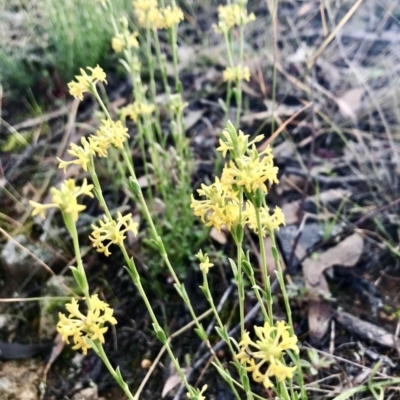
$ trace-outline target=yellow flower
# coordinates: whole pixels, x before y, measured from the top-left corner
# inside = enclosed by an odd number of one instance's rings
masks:
[[[121,121],[114,122],[114,121],[107,119],[106,120],[102,120],[99,128],[95,135],[90,135],[90,143],[93,150],[100,157],[106,157],[108,154],[108,149],[111,144],[118,149],[122,149],[125,141],[129,136],[127,128],[123,126]]]
[[[222,172],[221,182],[224,187],[234,186],[239,186],[245,188],[248,193],[254,193],[260,188],[265,194],[269,192],[266,185],[267,180],[270,184],[279,183],[277,176],[278,172],[278,168],[273,165],[273,157],[271,148],[267,147],[261,154],[254,148],[246,151],[246,154],[239,157],[234,157],[234,160],[229,162],[224,168]]]
[[[73,349],[76,350],[82,349],[83,354],[87,354],[87,350],[93,346],[85,339],[96,340],[105,343],[104,335],[109,328],[103,325],[108,322],[113,325],[117,324],[116,320],[113,316],[113,311],[108,304],[100,300],[97,295],[92,295],[89,300],[90,308],[86,315],[80,312],[77,300],[73,298],[70,303],[66,303],[66,308],[69,313],[68,318],[64,313],[59,313],[59,321],[57,325],[57,330],[60,334],[63,341],[69,344],[69,339],[71,336],[74,343]]]
[[[118,34],[112,38],[111,45],[113,50],[117,53],[121,52],[126,48],[130,48],[132,47],[137,48],[139,47],[139,43],[137,39],[138,33],[136,32],[132,33],[126,32],[126,34]]]
[[[253,380],[257,382],[262,382],[266,388],[274,386],[269,378],[275,376],[276,380],[280,382],[286,379],[293,379],[293,374],[297,367],[287,367],[281,360],[287,350],[291,350],[297,354],[299,351],[297,344],[297,337],[289,333],[290,327],[283,321],[278,321],[276,326],[271,327],[267,321],[263,327],[255,327],[255,332],[258,339],[256,342],[252,341],[248,332],[245,332],[239,345],[241,350],[237,357],[241,362],[247,365],[246,368],[252,375]],[[268,364],[267,368],[264,364]]]
[[[136,101],[135,102],[128,105],[124,107],[120,110],[121,116],[125,118],[128,117],[134,121],[136,122],[138,117],[140,116],[144,116],[149,115],[154,112],[155,108],[156,107],[152,104],[147,104],[142,102]]]
[[[200,270],[205,273],[208,274],[210,268],[214,266],[214,264],[209,261],[209,258],[207,253],[205,254],[204,255],[201,249],[197,254],[196,256],[200,261]]]
[[[72,156],[77,158],[71,161],[64,161],[59,158],[56,159],[59,161],[59,168],[64,169],[64,173],[66,173],[66,169],[68,165],[81,165],[85,172],[87,171],[87,167],[90,161],[90,156],[95,154],[95,148],[91,144],[90,137],[88,141],[85,137],[81,137],[81,147],[73,143],[70,144],[70,148],[67,153]]]
[[[262,140],[264,136],[260,135],[256,136],[253,140],[249,142],[249,135],[245,135],[241,130],[236,131],[236,129],[230,121],[228,121],[227,128],[223,129],[222,136],[219,141],[220,145],[216,150],[222,152],[224,158],[226,157],[228,150],[233,158],[239,158],[246,154],[247,151],[254,145]]]
[[[237,82],[243,80],[249,81],[250,79],[250,71],[248,67],[247,66],[243,67],[239,65],[231,69],[230,67],[226,68],[223,72],[223,80],[226,82],[230,81],[231,82]]]
[[[279,230],[280,225],[285,225],[284,216],[283,212],[279,207],[275,207],[274,213],[272,214],[269,213],[269,207],[260,207],[260,217],[262,229],[262,236],[265,237],[268,232],[274,230]],[[247,222],[250,228],[256,233],[258,233],[257,222],[255,210],[254,206],[249,200],[246,204],[246,209],[245,214],[247,218]]]
[[[132,32],[134,33],[130,33],[128,37],[128,46],[130,47],[137,48],[139,47],[139,43],[137,39],[138,35],[138,32]]]
[[[125,43],[124,38],[122,34],[115,35],[112,39],[111,45],[113,50],[117,53],[121,52],[123,51],[125,47]]]
[[[225,33],[227,32],[235,26],[244,26],[249,22],[255,20],[255,16],[254,13],[248,14],[245,8],[245,4],[231,4],[229,5],[219,5],[218,10],[219,20],[218,25],[214,25],[214,29],[218,32]]]
[[[175,25],[180,24],[178,23],[184,19],[184,15],[182,11],[179,7],[175,6],[171,7],[172,6],[166,6],[165,8],[161,10],[161,14],[162,22],[160,21],[158,29],[164,29],[171,28]]]
[[[111,220],[106,216],[104,216],[104,222],[99,220],[99,227],[92,225],[93,230],[92,235],[88,237],[93,243],[93,247],[95,247],[98,252],[102,252],[106,256],[110,256],[109,246],[112,244],[123,245],[123,241],[126,237],[125,235],[128,231],[132,231],[136,237],[138,233],[138,224],[132,221],[132,214],[128,214],[124,216],[119,212],[117,214],[117,220]],[[108,245],[104,245],[103,241],[109,241]]]
[[[158,7],[157,0],[133,0],[132,4],[135,9],[135,11],[140,11],[147,12],[153,9]]]
[[[145,27],[147,26],[151,28],[155,27],[158,29],[162,29],[164,25],[164,21],[163,16],[161,12],[158,8],[157,0],[134,0],[133,5],[138,22],[141,27]]]
[[[106,79],[106,75],[102,69],[102,68],[97,65],[95,68],[87,67],[88,70],[91,71],[91,75],[88,75],[82,68],[80,69],[81,75],[75,76],[76,80],[68,83],[69,91],[72,96],[78,99],[83,100],[83,93],[88,92],[92,92],[94,86],[99,82],[103,82],[107,83]]]
[[[220,180],[216,177],[214,183],[209,186],[202,184],[200,189],[197,190],[200,196],[206,197],[206,200],[196,200],[192,195],[191,200],[191,207],[195,215],[201,218],[202,222],[207,226],[214,226],[219,232],[224,224],[229,230],[241,223],[243,224],[243,214],[240,213],[240,203],[237,197],[237,194],[227,187],[223,187]]]
[[[77,198],[82,195],[86,195],[93,198],[91,191],[94,185],[88,185],[85,178],[81,187],[75,185],[74,179],[68,179],[61,184],[60,189],[54,187],[49,190],[52,195],[52,203],[46,204],[41,204],[30,200],[29,203],[33,208],[32,215],[34,216],[39,214],[43,218],[45,218],[45,210],[51,208],[59,208],[63,213],[70,214],[75,222],[77,221],[79,212],[83,211],[87,207],[77,203]]]

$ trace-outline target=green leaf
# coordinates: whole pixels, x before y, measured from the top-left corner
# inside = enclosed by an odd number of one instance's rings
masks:
[[[189,297],[188,296],[185,288],[183,284],[179,283],[175,283],[174,286],[178,293],[181,297],[186,303],[189,301]]]
[[[263,191],[259,188],[258,188],[256,192],[254,200],[255,202],[255,207],[259,209],[261,208],[263,204],[263,200],[265,199],[265,195]]]
[[[229,336],[226,327],[224,326],[223,328],[217,327],[215,327],[216,330],[218,334],[224,341],[228,343],[229,341]]]
[[[271,249],[273,257],[276,262],[279,262],[279,254],[277,248],[274,246],[273,245]]]
[[[136,287],[138,285],[140,281],[140,277],[136,269],[131,269],[125,266],[124,267],[126,271],[127,271],[130,276],[132,280]]]
[[[88,285],[87,284],[86,276],[79,271],[76,267],[70,267],[71,270],[75,280],[77,283],[77,284],[82,292],[85,293],[87,290]]]
[[[219,97],[218,102],[221,108],[224,112],[225,114],[227,111],[227,106],[225,102],[220,98]]]
[[[163,329],[158,326],[156,326],[153,322],[153,328],[155,332],[158,339],[164,344],[168,343],[167,342],[167,337]]]
[[[196,328],[194,329],[197,334],[200,338],[201,340],[206,341],[207,339],[207,334],[202,325],[200,325],[200,328]]]
[[[132,178],[134,177],[129,177],[129,187],[134,195],[136,196],[134,197],[138,197],[141,191],[141,189],[137,180],[138,179]]]
[[[243,227],[240,223],[239,225],[237,225],[235,234],[236,236],[236,240],[241,243],[243,241],[244,233]]]
[[[235,261],[229,258],[230,259],[228,259],[232,269],[234,275],[238,275],[237,274],[238,269],[236,264]]]
[[[254,276],[254,272],[252,267],[248,260],[246,259],[245,258],[242,262],[242,268],[245,273],[248,277],[250,277]]]

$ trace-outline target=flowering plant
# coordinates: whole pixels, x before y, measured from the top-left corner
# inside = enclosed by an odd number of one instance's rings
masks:
[[[152,322],[155,334],[167,352],[187,392],[188,399],[205,400],[207,385],[198,390],[190,384],[189,378],[174,353],[168,338],[154,311],[152,303],[142,284],[141,276],[133,258],[128,255],[125,242],[128,233],[138,236],[140,225],[133,221],[132,213],[114,215],[104,198],[101,184],[96,171],[96,164],[102,157],[114,163],[121,178],[131,197],[139,206],[147,226],[150,241],[159,254],[174,283],[174,287],[190,314],[196,332],[213,357],[213,365],[228,384],[236,399],[260,397],[253,392],[248,375],[281,398],[287,400],[294,397],[293,385],[288,391],[287,384],[295,377],[301,382],[301,370],[298,356],[299,352],[274,234],[285,223],[282,211],[278,206],[271,212],[267,202],[270,186],[278,183],[278,169],[274,164],[272,149],[268,147],[259,153],[255,145],[264,139],[261,134],[252,139],[237,128],[241,107],[240,80],[250,80],[250,69],[243,65],[243,55],[241,50],[239,64],[233,64],[231,35],[232,30],[238,28],[242,36],[244,26],[256,17],[247,13],[244,1],[218,8],[220,20],[216,28],[226,39],[230,63],[222,78],[230,85],[236,85],[235,91],[238,103],[236,125],[228,121],[222,133],[217,150],[223,158],[229,157],[220,174],[210,185],[202,184],[196,195],[190,195],[190,157],[183,119],[184,110],[187,105],[182,96],[177,61],[177,26],[185,16],[177,5],[159,6],[156,0],[134,0],[133,5],[138,25],[145,30],[147,60],[149,64],[150,84],[149,94],[141,79],[141,65],[137,51],[142,44],[142,36],[129,30],[125,17],[116,22],[112,17],[111,2],[103,0],[102,5],[109,8],[115,32],[110,46],[121,56],[121,62],[132,78],[134,101],[118,111],[119,120],[115,120],[98,92],[98,85],[107,84],[106,75],[100,66],[84,68],[68,86],[72,96],[82,101],[84,93],[92,95],[102,111],[102,117],[95,133],[80,139],[80,144],[71,144],[68,152],[70,160],[58,159],[60,168],[65,172],[72,166],[80,166],[92,183],[88,184],[87,177],[79,187],[74,179],[68,179],[57,189],[51,188],[52,200],[48,205],[30,201],[34,215],[39,214],[44,218],[46,209],[54,207],[60,209],[73,243],[77,266],[70,268],[84,299],[86,311],[79,307],[78,299],[73,298],[65,306],[69,314],[60,313],[57,329],[64,341],[85,354],[91,349],[101,358],[110,373],[130,400],[138,400],[139,390],[134,396],[118,369],[111,364],[103,347],[109,326],[118,324],[110,305],[95,294],[91,294],[88,279],[83,265],[76,223],[86,206],[77,202],[82,195],[96,198],[104,214],[93,225],[89,239],[96,251],[108,257],[116,247],[120,250],[127,271],[142,298]],[[135,122],[146,175],[153,170],[158,188],[166,204],[177,197],[183,198],[182,219],[193,227],[193,213],[207,227],[229,230],[235,245],[237,257],[229,260],[237,290],[239,309],[240,337],[238,341],[229,335],[208,283],[208,276],[214,263],[208,254],[196,249],[203,281],[201,288],[217,324],[216,331],[228,348],[234,369],[227,368],[217,356],[210,341],[211,333],[204,328],[170,258],[164,237],[159,232],[149,209],[153,200],[150,188],[146,199],[137,179],[128,140],[131,136],[125,123],[127,118]],[[272,295],[263,240],[268,234],[271,239],[277,269],[276,273],[284,298],[287,320],[274,321]],[[167,143],[162,135],[161,114],[156,104],[154,47],[168,99],[165,111],[171,121],[171,133],[175,147],[172,152],[166,152],[161,145]],[[245,254],[243,243],[246,228],[258,236],[261,256],[262,288],[257,284],[249,254]],[[255,327],[255,341],[245,329],[245,300],[251,290],[259,303],[265,325]],[[167,79],[165,57],[161,54],[157,33],[161,29],[166,30],[171,44],[176,93],[172,93]],[[176,159],[172,169],[177,177],[175,185],[166,173],[165,160],[172,153]],[[150,166],[145,162],[148,154],[150,159]],[[170,212],[177,212],[172,206]],[[302,399],[306,398],[302,389]]]

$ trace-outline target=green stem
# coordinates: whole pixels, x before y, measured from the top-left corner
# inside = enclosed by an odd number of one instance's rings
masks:
[[[120,248],[126,263],[133,275],[137,277],[133,282],[137,288],[143,300],[153,322],[156,333],[161,332],[161,331],[165,334],[159,323],[157,318],[155,315],[150,302],[144,289],[141,283],[140,277],[135,264],[132,258],[130,258],[124,246],[121,244]],[[174,366],[177,372],[189,393],[191,393],[192,389],[187,380],[186,377],[175,356],[170,345],[170,339],[162,340],[161,341],[165,347]]]
[[[272,298],[271,288],[270,283],[270,279],[268,275],[266,256],[264,241],[263,234],[262,235],[263,230],[261,222],[261,218],[260,209],[257,205],[254,204],[255,213],[256,215],[257,227],[259,243],[261,258],[261,269],[266,297],[269,318],[268,318],[271,325],[273,324]]]
[[[98,355],[102,360],[104,364],[114,379],[119,385],[129,400],[135,400],[135,398],[132,394],[127,384],[112,366],[105,352],[101,343],[99,343],[96,347],[97,351],[96,352]]]
[[[240,76],[237,80],[236,85],[236,90],[235,90],[237,106],[236,111],[236,127],[239,127],[240,123],[241,110],[242,106],[242,98],[241,81]],[[239,65],[243,70],[243,56],[244,30],[242,24],[239,28],[239,34],[240,38],[239,43]]]
[[[210,292],[207,278],[207,274],[203,271],[203,289],[207,292],[206,297],[211,307],[220,329],[224,330],[225,327],[215,306],[211,292]],[[231,342],[227,341],[226,343],[228,346],[231,353],[234,358],[235,366],[238,368],[239,363],[236,357],[236,353],[234,350]],[[229,384],[237,399],[240,400],[240,397],[233,383],[229,381]],[[224,369],[224,368],[217,356],[215,359],[220,367]],[[213,353],[212,347],[210,346]]]
[[[80,248],[78,235],[75,222],[73,220],[70,214],[63,212],[63,217],[67,228],[71,236],[73,243],[75,256],[77,265],[77,269],[80,275],[84,280],[84,286],[79,285],[83,292],[87,306],[91,310],[89,290],[89,287],[85,271],[82,260]]]
[[[244,304],[245,300],[244,291],[244,285],[242,271],[243,239],[243,233],[239,238],[235,236],[235,240],[237,248],[237,269],[238,269],[236,278],[238,287],[239,307],[240,321],[241,337],[243,338],[245,332],[244,321]],[[240,188],[239,193],[239,221],[243,220],[242,219],[243,197],[243,190],[244,189]]]
[[[173,66],[174,70],[175,84],[175,88],[177,93],[181,93],[182,89],[182,85],[180,81],[178,67],[178,59],[177,38],[177,28],[178,27],[174,26],[173,27],[169,29],[169,34],[170,44],[172,48]]]
[[[290,304],[289,297],[286,290],[286,286],[284,280],[282,267],[278,253],[276,243],[275,235],[274,230],[269,230],[269,234],[271,239],[271,244],[277,257],[275,259],[277,266],[277,277],[282,293],[284,301],[287,316],[291,334],[294,335],[294,330],[293,325],[292,314]],[[297,374],[300,390],[301,388],[301,399],[307,399],[307,396],[304,385],[304,379],[302,371],[301,361],[298,354],[293,353],[293,356],[296,362],[297,370]]]
[[[148,64],[149,71],[150,77],[150,87],[151,99],[152,103],[156,106],[156,94],[155,71],[155,64],[153,54],[151,50],[151,31],[147,20],[146,23],[146,48]],[[156,122],[156,127],[159,140],[161,140],[161,133],[162,135],[160,120],[160,115],[159,108],[155,107]]]

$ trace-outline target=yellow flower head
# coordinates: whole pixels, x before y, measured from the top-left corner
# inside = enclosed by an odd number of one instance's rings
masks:
[[[195,215],[201,218],[202,222],[207,226],[214,226],[219,232],[224,224],[229,230],[233,227],[244,223],[243,217],[243,213],[240,213],[240,204],[236,193],[227,187],[224,187],[219,179],[215,177],[215,182],[209,186],[202,184],[200,189],[197,190],[200,196],[206,197],[206,200],[196,200],[192,195],[191,202],[191,207]]]
[[[123,126],[121,121],[114,122],[114,121],[107,119],[104,120],[102,120],[99,128],[95,135],[90,135],[90,143],[91,147],[96,154],[100,157],[107,157],[108,153],[108,149],[111,145],[121,150],[125,141],[129,136],[127,128]]]
[[[228,151],[233,158],[239,158],[245,155],[248,150],[254,147],[255,143],[259,142],[263,139],[263,135],[256,136],[253,140],[249,142],[249,135],[246,135],[240,130],[237,131],[233,124],[228,120],[227,127],[222,131],[222,136],[219,141],[220,145],[216,150],[222,152],[223,157],[226,157]]]
[[[181,114],[185,108],[190,104],[188,103],[183,101],[182,97],[183,96],[179,93],[175,94],[171,94],[169,100],[170,100],[169,105],[170,109],[177,115]]]
[[[282,211],[279,207],[275,207],[274,213],[270,214],[268,207],[261,207],[259,211],[260,211],[260,215],[262,231],[262,235],[264,238],[269,231],[278,230],[281,225],[285,225],[284,215]],[[253,204],[249,200],[246,204],[246,209],[245,214],[247,218],[247,222],[250,228],[256,233],[258,233],[257,221],[255,209]]]
[[[278,321],[275,326],[271,327],[267,321],[263,327],[255,327],[255,333],[258,339],[256,342],[252,341],[248,332],[245,332],[239,345],[242,351],[236,356],[241,362],[247,365],[246,368],[252,375],[253,380],[257,382],[262,382],[266,388],[274,386],[269,378],[275,376],[276,380],[281,382],[286,379],[292,379],[296,367],[287,367],[281,360],[287,350],[291,350],[297,354],[299,351],[297,343],[297,337],[289,332],[290,328],[285,321]]]
[[[99,82],[103,82],[107,83],[106,79],[106,75],[101,67],[97,66],[95,68],[87,67],[87,69],[92,73],[89,75],[82,69],[80,69],[81,75],[75,76],[76,80],[69,83],[68,85],[70,93],[72,96],[78,99],[83,100],[83,93],[88,92],[92,92],[95,85]]]
[[[133,5],[138,22],[141,27],[147,27],[151,28],[155,27],[158,29],[162,29],[164,25],[163,15],[162,14],[158,7],[157,0],[134,0]]]
[[[166,29],[171,28],[175,25],[179,24],[184,18],[184,16],[182,11],[179,7],[175,6],[171,7],[172,6],[166,6],[165,8],[161,10],[161,14],[162,22],[160,20],[160,24],[158,28],[159,29]]]
[[[73,349],[76,350],[82,349],[83,354],[87,354],[87,350],[93,346],[85,339],[96,341],[105,342],[104,335],[109,328],[103,325],[108,322],[113,325],[117,324],[116,320],[113,316],[113,311],[108,304],[100,300],[97,295],[92,295],[89,300],[90,304],[90,308],[86,315],[80,312],[77,300],[73,298],[70,303],[66,303],[66,308],[69,313],[68,318],[64,313],[59,313],[59,321],[57,325],[57,330],[60,334],[63,341],[69,344],[69,338],[71,336],[74,344]]]
[[[124,107],[120,110],[121,116],[125,118],[128,117],[134,121],[136,122],[139,116],[145,116],[149,115],[153,113],[156,107],[152,104],[147,104],[142,102],[136,101],[135,102],[128,105]]]
[[[117,53],[121,52],[123,51],[125,47],[125,43],[124,38],[122,34],[118,34],[112,38],[111,45],[113,50]]]
[[[98,225],[100,226],[92,225],[93,230],[92,234],[89,238],[93,243],[93,247],[95,247],[98,252],[102,252],[107,256],[111,255],[109,248],[111,244],[116,244],[123,247],[123,242],[127,235],[125,235],[128,231],[132,231],[136,237],[138,233],[138,224],[132,220],[132,214],[128,214],[124,216],[119,212],[117,214],[117,220],[110,219],[106,216],[104,216],[104,222],[100,220]],[[104,241],[109,241],[108,245],[104,245]]]
[[[207,253],[205,254],[204,255],[201,249],[197,254],[196,256],[200,261],[200,270],[205,273],[208,274],[210,268],[214,266],[214,264],[209,261],[209,258]]]
[[[157,0],[133,0],[133,2],[132,3],[135,10],[136,11],[140,11],[147,12],[152,10],[153,9],[158,7]]]
[[[137,32],[131,33],[127,32],[124,34],[118,34],[112,38],[111,45],[113,50],[117,53],[121,52],[127,48],[137,48],[139,47],[139,43],[137,39],[138,34]]]
[[[85,172],[87,168],[90,161],[90,156],[95,154],[95,149],[91,143],[90,137],[88,141],[85,137],[81,137],[81,147],[73,143],[70,144],[70,148],[67,153],[76,158],[76,159],[69,161],[64,161],[59,158],[56,159],[59,161],[59,168],[64,169],[65,174],[67,166],[74,164],[75,165],[81,165]]]
[[[244,135],[242,131],[236,131],[235,128],[229,121],[227,127],[222,133],[220,141],[220,147],[217,148],[225,157],[229,151],[232,159],[224,168],[222,174],[221,180],[223,187],[242,187],[249,193],[254,193],[260,188],[264,193],[268,192],[265,182],[274,183],[278,183],[277,174],[279,169],[273,165],[273,157],[271,148],[267,147],[263,152],[259,154],[255,146],[256,143],[262,140],[263,136],[259,135],[249,142],[249,135]]]
[[[51,208],[59,208],[63,213],[70,214],[75,222],[78,220],[78,214],[86,208],[86,206],[77,203],[77,198],[82,195],[86,195],[90,197],[93,197],[92,191],[93,185],[88,185],[85,178],[81,187],[75,185],[74,179],[68,179],[61,184],[60,189],[54,187],[49,190],[52,195],[52,203],[46,204],[41,204],[30,200],[29,203],[33,208],[32,215],[34,216],[39,214],[43,218],[45,218],[45,210]]]
[[[244,26],[249,22],[255,20],[255,16],[254,13],[248,14],[248,13],[245,7],[245,3],[240,4],[220,5],[218,8],[218,12],[219,20],[218,25],[214,25],[214,30],[223,34],[227,32],[235,26]]]
[[[248,67],[247,66],[243,67],[239,65],[231,69],[230,67],[226,68],[223,72],[223,80],[226,82],[238,82],[242,80],[250,81],[250,71]]]
[[[229,162],[223,169],[221,180],[223,186],[242,187],[249,193],[256,193],[257,189],[261,189],[265,194],[269,192],[265,183],[268,182],[271,184],[275,183],[279,183],[277,176],[278,172],[278,168],[273,165],[273,156],[270,149],[268,148],[261,154],[262,159],[256,149],[248,152],[249,156],[243,156]]]

